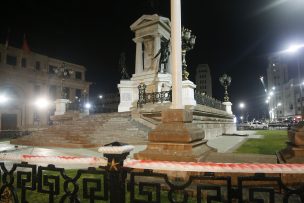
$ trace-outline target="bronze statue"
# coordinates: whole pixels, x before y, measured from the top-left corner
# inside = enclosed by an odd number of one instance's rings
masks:
[[[161,47],[160,49],[154,58],[154,59],[158,57],[160,55],[159,63],[158,72],[162,73],[166,73],[167,69],[167,66],[169,58],[170,53],[169,46],[170,40],[168,40],[164,38],[163,38],[161,43]],[[162,65],[163,63],[163,67],[162,69]]]
[[[119,68],[121,71],[121,78],[122,80],[126,80],[130,79],[129,74],[127,72],[127,67],[125,61],[126,61],[125,54],[123,51],[120,55],[119,62]]]

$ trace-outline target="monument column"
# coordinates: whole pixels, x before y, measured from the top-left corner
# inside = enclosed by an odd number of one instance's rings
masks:
[[[142,49],[142,40],[138,39],[134,39],[134,40],[136,44],[136,57],[135,62],[136,60],[135,70],[135,74],[137,74],[143,72],[143,63],[142,52],[143,54]]]
[[[184,108],[182,104],[182,62],[181,55],[182,57],[181,44],[181,4],[180,0],[171,0],[171,42],[172,50],[171,57],[172,71],[171,69],[172,77],[172,104],[171,109],[182,109]]]
[[[172,52],[171,56],[172,68],[172,104],[170,108],[162,111],[162,123],[158,124],[156,128],[149,132],[148,139],[149,141],[146,149],[133,155],[136,159],[147,160],[178,161],[203,161],[207,155],[215,150],[207,145],[207,140],[205,140],[205,134],[203,130],[193,123],[193,116],[192,111],[185,110],[182,101],[182,64],[181,55],[182,57],[181,48],[181,15],[180,0],[171,0],[171,36]]]

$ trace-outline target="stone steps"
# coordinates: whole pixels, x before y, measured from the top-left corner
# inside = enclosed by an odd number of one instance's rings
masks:
[[[36,132],[29,136],[19,138],[11,141],[12,144],[16,144],[34,146],[46,146],[59,147],[76,148],[80,147],[85,148],[95,147],[115,141],[125,142],[130,144],[134,143],[141,144],[147,142],[147,137],[149,130],[151,129],[131,119],[131,113],[109,113],[107,114],[101,114],[88,116],[67,121],[51,127],[42,131]]]

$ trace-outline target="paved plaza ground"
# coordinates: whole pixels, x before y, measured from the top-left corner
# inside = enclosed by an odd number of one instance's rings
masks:
[[[208,141],[208,145],[212,147],[217,149],[218,153],[213,153],[208,157],[207,161],[220,162],[258,162],[266,162],[275,163],[277,158],[273,155],[262,155],[260,156],[248,154],[233,154],[232,152],[248,139],[253,138],[259,139],[261,136],[255,133],[255,131],[238,131],[236,135],[226,135],[220,136]],[[100,157],[103,155],[98,152],[98,148],[55,148],[24,146],[19,146],[16,149],[15,146],[10,144],[9,141],[4,141],[0,143],[0,152],[3,153],[15,155],[27,154],[30,155],[55,156],[89,156]],[[145,149],[146,145],[134,145],[135,149],[131,153],[129,157],[132,158],[134,153]],[[72,168],[75,166],[68,166]]]

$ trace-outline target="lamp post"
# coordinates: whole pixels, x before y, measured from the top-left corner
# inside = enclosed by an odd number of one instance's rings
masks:
[[[226,74],[223,74],[219,79],[219,80],[221,84],[224,88],[225,89],[224,96],[224,102],[221,104],[225,105],[226,112],[230,114],[234,114],[232,112],[232,107],[231,109],[232,104],[229,100],[228,93],[227,89],[231,82],[231,77]]]
[[[225,89],[224,96],[224,102],[229,102],[229,98],[227,89],[231,82],[231,77],[226,74],[223,74],[219,79],[219,80],[221,84],[224,88]]]
[[[245,104],[242,102],[240,103],[239,104],[239,108],[241,109],[241,113],[242,121],[243,123],[244,114],[243,109],[245,108]]]
[[[74,75],[74,71],[67,68],[66,64],[64,63],[59,67],[54,69],[55,74],[61,79],[61,99],[67,99],[66,96],[67,96],[65,92],[63,90],[63,81],[68,78],[70,78],[73,73]]]
[[[38,111],[39,112],[35,112],[35,116],[36,116],[35,118],[38,123],[38,129],[40,126],[40,113],[43,112],[48,111],[49,109],[50,103],[51,103],[48,98],[44,97],[38,97],[40,98],[36,98],[35,102],[34,100],[34,105]]]
[[[193,49],[195,44],[196,36],[191,34],[192,31],[188,29],[183,27],[182,30],[182,70],[183,68],[182,75],[182,79],[184,80],[188,80],[189,72],[187,72],[187,66],[185,56],[186,56],[186,52],[191,50]]]

